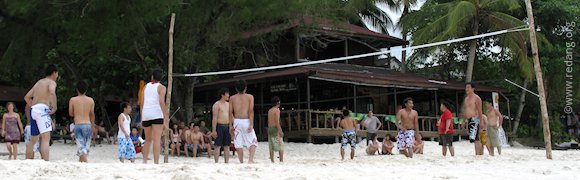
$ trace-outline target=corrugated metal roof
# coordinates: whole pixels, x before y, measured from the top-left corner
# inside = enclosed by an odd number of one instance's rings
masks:
[[[465,83],[456,81],[440,81],[446,84],[432,82],[427,78],[423,76],[411,73],[403,73],[385,68],[354,65],[350,64],[334,64],[328,63],[299,67],[275,70],[265,72],[249,74],[242,74],[233,77],[195,86],[202,89],[211,88],[215,86],[231,85],[238,80],[242,79],[247,80],[249,84],[269,81],[276,78],[303,77],[314,77],[345,82],[356,84],[356,83],[373,86],[408,88],[419,89],[442,89],[461,90],[465,89]],[[490,92],[494,91],[505,92],[505,89],[490,86],[478,85],[476,91]]]
[[[242,37],[246,38],[256,36],[263,34],[269,33],[276,30],[283,30],[300,27],[309,29],[314,31],[332,34],[347,36],[356,36],[360,37],[365,38],[375,39],[390,43],[391,47],[396,46],[405,45],[409,42],[398,38],[385,34],[374,32],[364,27],[359,26],[344,22],[334,22],[330,20],[322,18],[314,18],[307,16],[303,16],[303,17],[293,20],[286,24],[281,24],[269,26],[242,33]]]

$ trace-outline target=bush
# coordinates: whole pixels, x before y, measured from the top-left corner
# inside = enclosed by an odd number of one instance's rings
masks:
[[[550,120],[550,128],[551,140],[553,145],[564,142],[569,142],[570,140],[570,135],[564,130],[562,125],[559,119],[555,118],[557,119]],[[544,136],[543,131],[543,127],[538,128],[536,127],[530,127],[529,125],[525,124],[521,124],[518,128],[517,133],[517,137],[526,138],[537,138],[543,141]],[[551,117],[559,117],[559,113],[553,113],[555,114]]]

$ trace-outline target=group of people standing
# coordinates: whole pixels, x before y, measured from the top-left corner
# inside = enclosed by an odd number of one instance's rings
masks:
[[[499,135],[499,128],[501,128],[503,121],[502,115],[498,110],[494,108],[490,100],[483,101],[487,110],[484,114],[481,98],[475,92],[475,85],[472,83],[466,83],[466,95],[463,105],[463,114],[464,120],[460,127],[464,130],[467,125],[470,142],[475,143],[475,155],[483,155],[484,145],[492,157],[496,148],[499,155],[501,155],[501,145]],[[414,153],[422,154],[424,145],[421,134],[417,132],[419,130],[418,121],[418,113],[413,108],[414,106],[412,98],[405,98],[403,102],[405,108],[403,108],[397,111],[395,124],[398,130],[396,146],[400,153],[412,159]],[[446,156],[448,151],[452,157],[455,155],[453,146],[454,126],[450,105],[446,102],[442,101],[440,104],[440,109],[443,113],[437,123],[439,136],[439,143],[442,147],[442,155]],[[379,150],[376,133],[382,125],[376,116],[375,118],[371,110],[368,115],[368,121],[364,122],[363,127],[367,128],[367,145],[366,154],[371,155],[378,153],[383,154],[392,154],[392,149],[394,146],[388,133],[384,138],[381,153]],[[343,130],[341,142],[341,157],[344,161],[345,152],[344,151],[350,144],[351,150],[350,158],[353,159],[356,147],[356,131],[359,130],[355,120],[350,117],[350,111],[343,108],[343,118],[338,121],[339,127]]]
[[[244,162],[243,148],[249,148],[249,163],[253,163],[258,141],[254,128],[254,97],[246,92],[248,86],[244,80],[239,80],[234,87],[238,93],[230,97],[228,88],[219,89],[219,100],[215,102],[212,108],[212,129],[210,133],[206,134],[209,142],[214,138],[214,147],[213,154],[215,162],[219,161],[220,147],[224,150],[224,162],[229,163],[229,148],[232,143],[235,147],[240,163]],[[26,159],[33,159],[36,141],[40,141],[39,149],[42,159],[49,161],[49,149],[50,133],[53,129],[53,122],[50,116],[57,111],[56,81],[58,77],[58,72],[55,65],[49,65],[46,69],[44,78],[38,81],[25,96],[25,100],[29,109],[31,137],[26,149]],[[143,97],[139,101],[142,127],[146,138],[143,144],[143,163],[147,163],[150,150],[153,145],[153,162],[158,165],[161,148],[161,139],[164,128],[168,128],[169,120],[169,114],[165,101],[166,87],[159,82],[163,77],[162,71],[158,69],[151,72],[151,82],[147,83],[143,91]],[[490,155],[494,155],[494,147],[501,155],[501,147],[498,130],[501,126],[503,117],[500,112],[492,106],[490,101],[485,101],[487,112],[483,112],[481,99],[475,92],[475,85],[471,83],[466,83],[466,95],[463,105],[463,116],[465,120],[461,125],[462,129],[467,125],[470,141],[474,143],[476,155],[483,155],[483,146],[487,146]],[[95,104],[93,99],[86,95],[88,86],[84,81],[79,81],[76,88],[77,96],[71,98],[69,102],[69,115],[74,118],[74,136],[77,146],[77,153],[80,162],[88,162],[88,157],[95,116],[94,110]],[[413,101],[410,97],[403,101],[405,107],[397,111],[395,123],[398,129],[396,146],[400,153],[412,159],[414,153],[422,153],[423,146],[421,134],[416,132],[419,128],[418,121],[418,113],[413,108]],[[133,162],[136,156],[135,140],[132,136],[130,112],[131,114],[131,105],[127,103],[122,103],[121,108],[122,113],[117,117],[119,129],[117,135],[117,140],[119,145],[118,156],[120,161],[129,160]],[[7,103],[7,112],[2,116],[2,131],[10,154],[9,158],[16,159],[17,147],[20,137],[24,133],[20,117],[15,111],[14,103]],[[268,138],[270,154],[270,160],[274,163],[274,152],[278,151],[282,162],[284,147],[282,139],[284,135],[280,126],[280,98],[273,96],[272,101],[273,106],[268,110]],[[452,116],[449,104],[441,101],[440,109],[443,113],[437,124],[439,128],[439,143],[442,147],[442,155],[446,157],[447,151],[454,157],[453,140],[454,131]],[[356,143],[356,132],[358,128],[356,120],[350,117],[350,110],[344,109],[342,118],[338,121],[339,127],[343,129],[340,154],[344,161],[345,149],[350,145],[351,149],[350,158],[354,158]],[[367,129],[367,154],[375,154],[379,150],[376,134],[383,124],[370,111],[369,116],[369,121],[364,124]],[[392,154],[393,145],[389,134],[383,139],[382,154]],[[206,145],[203,137],[201,149]],[[207,152],[210,158],[211,145]],[[181,134],[173,131],[172,136]]]
[[[230,97],[228,88],[223,88],[218,91],[219,95],[219,100],[215,102],[212,108],[212,130],[211,135],[215,140],[214,160],[218,164],[220,147],[224,149],[224,159],[225,163],[229,163],[229,147],[233,141],[240,163],[244,163],[243,154],[243,148],[249,148],[249,163],[254,163],[254,158],[258,142],[254,129],[254,97],[250,94],[246,93],[247,85],[244,80],[238,80],[235,86],[237,93]],[[283,133],[280,127],[280,99],[277,97],[273,97],[271,102],[275,105],[268,111],[268,126],[270,157],[271,161],[274,162],[273,155],[274,151],[280,151],[280,161],[283,161],[283,145],[282,141]]]

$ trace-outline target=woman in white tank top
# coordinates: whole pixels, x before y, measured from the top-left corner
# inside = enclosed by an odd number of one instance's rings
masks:
[[[165,101],[166,87],[159,82],[162,77],[162,72],[160,69],[152,70],[151,78],[151,82],[146,85],[143,91],[143,99],[140,99],[140,103],[142,122],[142,127],[143,127],[146,139],[142,150],[143,154],[143,161],[146,165],[151,146],[153,146],[153,155],[154,163],[158,165],[161,148],[161,137],[164,126],[166,129],[169,122],[168,110]]]

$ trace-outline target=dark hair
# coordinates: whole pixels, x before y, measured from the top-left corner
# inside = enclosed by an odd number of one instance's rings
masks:
[[[7,109],[9,105],[12,105],[13,107],[13,111],[16,112],[17,112],[17,109],[15,103],[11,102],[7,102],[6,106],[6,110],[9,110]]]
[[[403,100],[403,104],[405,104],[409,101],[413,101],[414,100],[410,97],[408,97]]]
[[[218,90],[218,99],[221,99],[221,96],[227,94],[225,93],[229,93],[229,89],[227,88],[222,88]]]
[[[82,81],[79,81],[78,80],[76,89],[79,93],[84,94],[88,91],[87,90],[88,86],[86,82],[81,80]]]
[[[54,72],[58,72],[57,66],[54,64],[49,64],[45,69],[45,76],[49,76],[53,74]]]
[[[281,104],[280,103],[280,98],[276,96],[272,97],[271,100],[272,104],[277,105]]]
[[[246,81],[244,80],[239,80],[236,82],[236,86],[235,87],[237,92],[242,92],[246,89],[247,85]]]
[[[151,76],[152,76],[154,80],[160,81],[163,77],[163,73],[161,69],[155,68],[157,69],[153,69],[151,72]]]
[[[448,109],[452,109],[449,107],[451,107],[449,103],[444,100],[442,100],[441,99],[440,104],[444,106]]]
[[[188,125],[189,128],[192,124],[196,124],[194,122],[190,122]]]
[[[346,110],[343,110],[343,116],[347,117],[348,116],[350,115],[350,111],[348,109],[344,109]]]
[[[493,101],[490,99],[486,99],[482,102],[491,103]]]
[[[467,82],[466,85],[466,86],[469,85],[472,87],[470,88],[476,88],[476,87],[475,83],[471,82]]]
[[[134,126],[130,129],[134,129],[138,130],[138,128]]]
[[[124,111],[125,108],[130,106],[131,105],[127,102],[122,102],[120,106],[122,112],[123,111]]]

